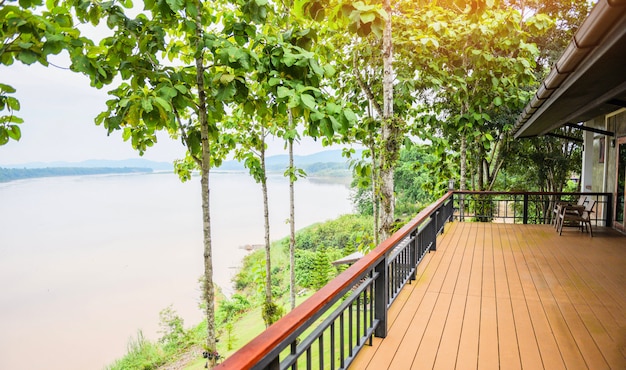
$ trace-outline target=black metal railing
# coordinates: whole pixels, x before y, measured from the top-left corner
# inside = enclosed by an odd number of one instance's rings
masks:
[[[600,226],[611,226],[613,213],[613,195],[609,193],[566,193],[544,192],[488,192],[466,191],[455,191],[454,196],[455,218],[462,221],[533,224],[549,224],[553,222],[556,215],[554,211],[557,202],[567,202],[575,204],[580,196],[591,197],[596,203],[592,217],[592,224]]]
[[[436,249],[437,235],[443,231],[445,223],[451,219],[454,211],[451,191],[417,215],[414,219],[337,277],[307,300],[223,362],[218,368],[241,369],[247,368],[262,369],[345,369],[350,365],[361,348],[372,340],[372,336],[385,337],[387,333],[387,316],[388,308],[406,284],[415,279],[417,266],[427,253]]]
[[[552,223],[556,202],[562,201],[575,203],[581,195],[590,196],[597,202],[593,218],[596,225],[610,226],[612,222],[612,195],[608,193],[568,193],[451,191],[421,212],[411,221],[296,308],[218,366],[222,369],[345,369],[351,364],[362,347],[372,340],[373,336],[386,338],[388,309],[400,293],[405,285],[416,278],[417,266],[427,253],[437,249],[437,235],[443,232],[445,224],[454,217],[460,221],[504,222],[517,223]]]

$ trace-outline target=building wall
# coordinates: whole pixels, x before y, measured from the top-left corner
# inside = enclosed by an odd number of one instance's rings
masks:
[[[605,116],[601,116],[585,123],[585,125],[590,127],[616,133],[614,137],[594,133],[592,144],[589,139],[585,140],[585,150],[592,150],[591,160],[592,164],[592,183],[591,188],[584,189],[581,191],[602,192],[609,192],[615,195],[616,189],[616,147],[615,143],[617,138],[626,137],[626,109],[621,109]],[[594,211],[604,213],[604,207],[598,204],[598,208]]]
[[[604,135],[598,134],[594,134],[592,148],[593,152],[592,161],[593,170],[592,179],[592,189],[587,189],[588,191],[597,192],[604,192],[604,178],[605,168],[604,164],[606,161],[606,145],[608,138]],[[601,116],[596,118],[593,120],[586,123],[586,125],[597,129],[606,130],[605,123],[605,117]]]

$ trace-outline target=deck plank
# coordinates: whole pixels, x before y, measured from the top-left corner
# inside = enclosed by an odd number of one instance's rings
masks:
[[[455,368],[470,369],[504,368],[511,369],[626,369],[626,294],[626,248],[626,238],[612,231],[594,229],[593,239],[575,230],[564,231],[562,238],[548,225],[523,225],[456,222],[446,226],[446,233],[439,238],[437,251],[429,254],[418,267],[417,280],[404,288],[390,309],[388,337],[384,339],[375,338],[372,346],[366,346],[357,357],[350,369],[393,369],[426,368],[449,369]]]

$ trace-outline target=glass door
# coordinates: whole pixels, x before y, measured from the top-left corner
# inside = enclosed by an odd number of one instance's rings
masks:
[[[617,139],[617,163],[615,207],[615,216],[614,220],[615,227],[622,230],[626,230],[625,217],[626,210],[625,207],[626,183],[626,137]]]

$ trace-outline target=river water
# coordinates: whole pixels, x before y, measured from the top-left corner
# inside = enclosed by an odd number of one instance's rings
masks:
[[[189,326],[201,322],[199,278],[203,273],[202,221],[199,177],[182,184],[173,173],[63,177],[34,179],[0,184],[0,369],[100,369],[125,353],[127,344],[141,329],[145,337],[153,340],[159,337],[158,312],[170,305]],[[228,294],[232,289],[230,281],[246,252],[243,246],[263,243],[262,197],[260,187],[247,175],[240,173],[213,173],[211,179],[211,208],[215,275],[214,280]],[[297,229],[353,211],[346,184],[301,178],[296,184],[296,209]],[[272,240],[288,235],[288,182],[281,176],[272,176],[268,182]]]

